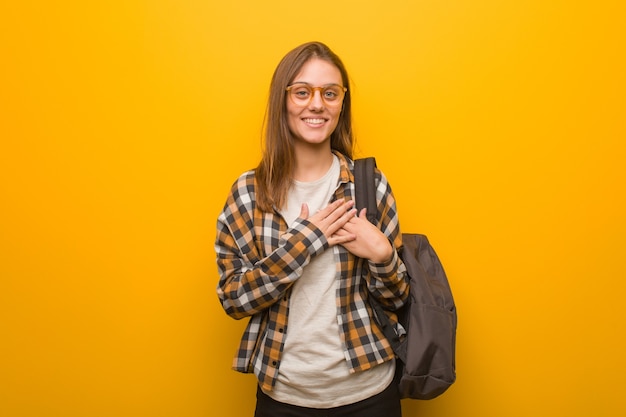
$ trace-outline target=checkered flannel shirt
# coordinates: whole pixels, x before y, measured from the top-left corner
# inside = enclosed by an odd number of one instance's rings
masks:
[[[226,313],[236,319],[250,317],[233,362],[233,370],[246,373],[254,372],[264,390],[271,390],[277,378],[283,349],[288,332],[288,316],[291,287],[302,274],[304,268],[313,258],[330,247],[321,230],[305,219],[297,219],[290,228],[277,212],[263,212],[256,207],[254,171],[249,171],[241,175],[235,183],[223,209],[218,218],[215,248],[220,279],[217,288],[217,293]],[[374,297],[388,310],[393,321],[397,318],[392,312],[403,305],[408,296],[408,283],[405,268],[396,251],[390,261],[383,263],[374,263],[354,256],[338,244],[332,248],[335,254],[339,284],[337,292],[337,318],[347,364],[351,372],[362,371],[392,359],[394,355],[390,345],[375,322],[367,297]],[[398,250],[402,244],[394,197],[384,175],[378,169],[376,173],[378,212],[378,226]],[[354,193],[353,162],[337,152],[340,162],[340,177],[333,199],[353,199]]]

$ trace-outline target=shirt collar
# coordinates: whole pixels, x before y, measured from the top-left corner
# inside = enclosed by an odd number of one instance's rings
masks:
[[[332,152],[338,157],[340,165],[339,183],[354,182],[353,167],[354,165],[353,161],[348,158],[341,153],[337,151],[333,150]]]

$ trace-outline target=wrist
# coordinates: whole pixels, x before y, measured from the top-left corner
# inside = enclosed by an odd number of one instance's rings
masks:
[[[384,264],[388,263],[392,260],[393,256],[393,249],[390,244],[387,244],[385,249],[378,254],[374,257],[370,258],[370,261],[377,264]]]

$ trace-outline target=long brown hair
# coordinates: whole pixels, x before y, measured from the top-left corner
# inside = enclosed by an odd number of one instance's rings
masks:
[[[324,44],[320,42],[309,42],[297,47],[285,55],[274,72],[270,86],[270,91],[265,120],[265,144],[262,159],[255,171],[256,181],[256,196],[257,206],[264,211],[272,211],[274,207],[281,209],[286,201],[287,194],[292,183],[292,178],[295,165],[295,154],[293,146],[293,135],[288,126],[286,104],[286,89],[304,65],[310,60],[314,58],[325,60],[336,66],[341,74],[343,85],[348,88],[344,97],[342,109],[336,129],[332,132],[330,140],[332,149],[352,158],[353,142],[353,136],[351,118],[351,99],[348,74],[340,58]]]

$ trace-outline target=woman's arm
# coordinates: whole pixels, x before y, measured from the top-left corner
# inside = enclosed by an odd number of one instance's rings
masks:
[[[251,173],[242,176],[234,185],[223,210],[218,217],[215,247],[220,278],[217,289],[218,296],[226,313],[237,319],[255,314],[269,307],[286,294],[289,287],[301,276],[303,267],[307,265],[313,257],[321,253],[329,247],[354,239],[352,235],[334,236],[336,230],[341,227],[355,215],[351,201],[335,201],[309,218],[308,208],[304,204],[299,217],[289,229],[282,222],[282,228],[287,229],[281,236],[280,231],[282,219],[276,216],[272,220],[270,215],[265,216],[256,210],[254,200],[254,180]],[[255,215],[257,223],[263,223],[262,231],[273,236],[269,240],[276,240],[275,249],[264,256],[260,254],[255,244],[255,240],[268,240],[260,236],[255,236]]]
[[[403,306],[409,295],[408,277],[406,273],[406,269],[399,255],[402,245],[402,240],[395,198],[387,179],[381,171],[377,170],[376,176],[377,182],[376,192],[378,205],[378,225],[383,234],[387,237],[394,250],[391,259],[385,262],[368,262],[370,273],[369,289],[372,295],[385,307],[392,310]]]
[[[215,247],[220,278],[217,288],[217,294],[227,314],[237,319],[252,315],[264,310],[283,297],[287,290],[301,275],[302,269],[318,251],[322,252],[328,244],[322,232],[303,219],[299,219],[281,237],[279,232],[271,229],[266,232],[277,235],[278,242],[275,250],[262,257],[255,244],[255,215],[260,216],[255,210],[253,195],[253,177],[244,175],[234,184],[223,210],[218,217]],[[279,224],[263,226],[279,228]]]

